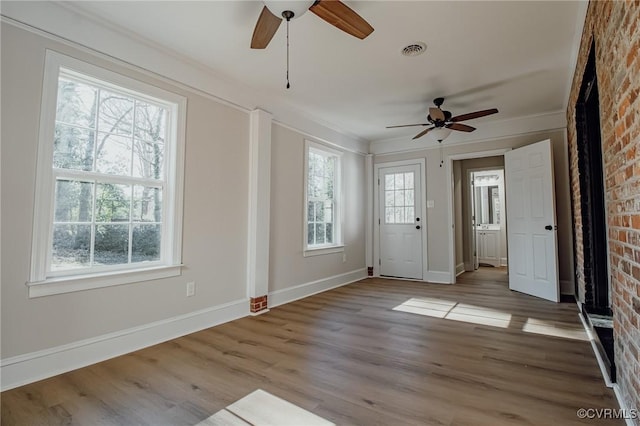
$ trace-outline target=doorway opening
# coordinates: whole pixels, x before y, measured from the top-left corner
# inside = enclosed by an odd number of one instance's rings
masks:
[[[506,237],[504,177],[504,155],[477,154],[460,159],[452,159],[452,211],[454,239],[455,276],[477,272],[487,268],[491,269],[491,275],[498,273],[504,274],[504,282],[507,282],[507,256]]]
[[[504,181],[504,171],[500,169],[479,171],[469,171],[469,178],[471,189],[471,225],[473,240],[475,239],[473,260],[474,268],[482,267],[507,267],[506,240],[506,231],[504,215],[505,206]]]
[[[592,42],[576,107],[577,150],[580,190],[580,212],[582,223],[582,247],[578,247],[574,234],[574,252],[583,252],[584,303],[582,311],[598,338],[598,347],[604,360],[609,363],[608,368],[611,380],[615,382],[615,374],[612,313],[610,300],[611,296],[607,247],[606,211],[604,197],[603,166],[599,108],[599,99],[595,55],[595,42]],[[576,279],[576,294],[579,294],[578,279]],[[575,264],[576,272],[580,271]]]

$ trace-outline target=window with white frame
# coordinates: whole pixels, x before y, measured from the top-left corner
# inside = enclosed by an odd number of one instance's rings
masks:
[[[311,141],[306,141],[305,203],[305,250],[316,250],[342,247],[341,222],[341,157],[342,153]]]
[[[183,97],[75,59],[49,51],[46,60],[41,119],[30,291],[36,295],[73,291],[72,287],[42,290],[48,284],[59,284],[66,279],[74,279],[75,290],[123,283],[123,279],[114,279],[114,273],[127,272],[126,282],[149,279],[134,272],[153,270],[153,278],[163,276],[157,270],[180,265],[182,182],[185,101]],[[78,279],[89,278],[79,288]],[[166,275],[177,275],[175,268]],[[101,274],[109,279],[96,280]]]

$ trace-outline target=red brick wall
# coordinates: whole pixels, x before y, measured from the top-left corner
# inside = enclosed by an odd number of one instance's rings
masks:
[[[577,242],[577,276],[580,288],[580,297],[584,298],[583,261],[581,243],[580,193],[576,142],[575,105],[592,40],[596,46],[596,65],[599,91],[602,146],[605,174],[605,186],[609,235],[608,241],[614,320],[615,360],[618,371],[618,383],[627,408],[640,410],[640,95],[640,1],[592,1],[589,5],[567,112],[571,181],[574,211],[574,230]],[[640,426],[640,419],[636,419],[636,424]]]

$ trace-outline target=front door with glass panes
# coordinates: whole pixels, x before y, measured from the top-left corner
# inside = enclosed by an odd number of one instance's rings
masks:
[[[423,254],[422,235],[424,224],[421,209],[420,164],[381,168],[379,172],[380,238],[380,258],[379,267],[380,275],[384,276],[415,279],[423,279]]]

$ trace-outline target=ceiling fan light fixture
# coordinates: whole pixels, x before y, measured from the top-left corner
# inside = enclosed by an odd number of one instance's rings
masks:
[[[287,18],[283,14],[286,12],[291,12],[294,14],[289,19],[294,19],[301,16],[312,6],[314,2],[313,0],[285,1],[273,1],[265,0],[264,3],[271,13],[278,17],[282,17]]]
[[[434,128],[430,133],[429,131],[429,136],[434,140],[440,143],[444,140],[451,134],[452,130],[446,127],[436,127],[438,128]]]

